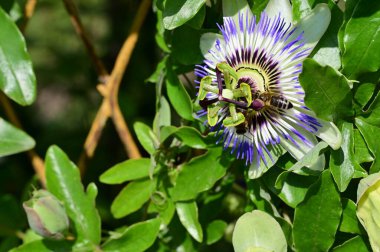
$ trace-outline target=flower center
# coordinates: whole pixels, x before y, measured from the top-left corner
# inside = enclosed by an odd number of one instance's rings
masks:
[[[258,92],[263,92],[268,91],[268,84],[267,77],[258,69],[253,68],[249,67],[241,67],[236,70],[238,77],[238,84],[242,83],[246,83],[251,86],[252,91],[255,92],[260,91]]]

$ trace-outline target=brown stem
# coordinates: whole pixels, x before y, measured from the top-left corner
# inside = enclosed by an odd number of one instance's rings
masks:
[[[27,152],[28,155],[31,161],[33,167],[37,176],[43,187],[45,187],[46,183],[45,173],[45,169],[43,160],[39,157],[37,153],[32,149]],[[12,124],[21,129],[23,128],[17,115],[12,106],[10,101],[9,100],[2,91],[1,93],[0,91],[0,102],[2,105],[7,116]]]
[[[24,7],[24,18],[22,24],[20,25],[20,29],[22,33],[24,33],[28,23],[31,17],[33,16],[36,4],[37,4],[37,0],[27,0]]]
[[[65,6],[68,13],[69,13],[71,21],[74,27],[76,32],[81,38],[84,44],[91,59],[94,64],[99,77],[103,82],[108,75],[108,73],[103,63],[99,58],[96,53],[95,49],[88,36],[83,26],[76,7],[73,1],[71,0],[63,0]]]

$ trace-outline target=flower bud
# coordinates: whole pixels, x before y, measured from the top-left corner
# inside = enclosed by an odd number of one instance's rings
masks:
[[[45,190],[38,190],[33,192],[33,195],[31,199],[23,203],[24,209],[27,215],[28,222],[32,230],[43,237],[57,239],[63,239],[65,234],[68,229],[69,225],[69,220],[66,213],[63,205],[54,195],[49,192]]]

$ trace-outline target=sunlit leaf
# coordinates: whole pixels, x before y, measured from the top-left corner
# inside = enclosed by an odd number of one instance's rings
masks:
[[[141,144],[144,148],[149,154],[153,154],[155,152],[156,146],[157,144],[158,146],[158,141],[151,128],[147,125],[141,122],[136,122],[133,126],[138,139]]]
[[[283,252],[287,251],[287,244],[285,236],[278,222],[271,216],[267,212],[256,210],[252,212],[246,213],[239,218],[235,226],[233,234],[233,244],[235,252],[260,251],[270,251]]]
[[[336,247],[331,251],[335,252],[369,252],[371,251],[366,244],[361,236],[356,236],[346,241],[342,244]]]
[[[166,0],[163,13],[163,24],[166,29],[171,30],[182,25],[189,20],[195,16],[204,4],[205,4],[206,0]]]
[[[206,237],[207,241],[205,242],[209,245],[212,244],[216,242],[223,237],[223,235],[227,226],[227,223],[221,220],[215,220],[213,221],[207,225],[206,230]]]

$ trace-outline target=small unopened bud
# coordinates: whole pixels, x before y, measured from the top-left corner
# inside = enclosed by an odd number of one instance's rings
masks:
[[[54,195],[49,192],[45,190],[38,190],[33,192],[33,195],[31,199],[23,203],[24,209],[27,215],[28,222],[32,230],[43,237],[55,239],[63,239],[67,230],[69,226],[69,221],[63,205]]]

